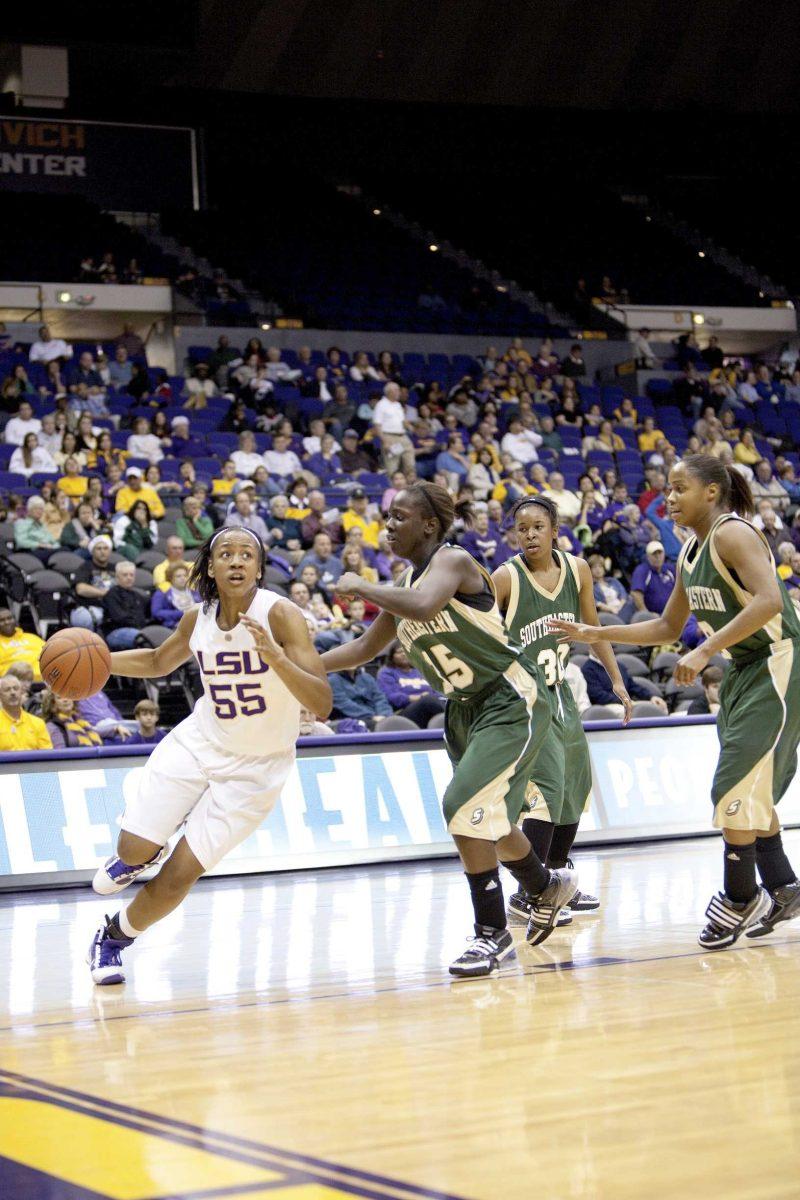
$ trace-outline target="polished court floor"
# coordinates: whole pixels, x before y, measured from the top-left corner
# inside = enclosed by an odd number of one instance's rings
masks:
[[[565,1197],[772,1200],[800,1197],[800,921],[765,940],[713,955],[694,941],[703,910],[720,876],[720,842],[712,838],[581,853],[582,886],[602,896],[602,915],[580,918],[537,950],[523,946],[497,979],[451,985],[445,965],[461,948],[470,920],[465,884],[453,861],[204,882],[174,916],[150,932],[125,959],[130,981],[122,988],[93,990],[83,958],[104,904],[87,890],[0,897],[0,1197],[4,1200],[141,1200],[225,1197],[325,1200],[348,1196],[534,1200]],[[800,833],[789,833],[786,845],[800,863]]]

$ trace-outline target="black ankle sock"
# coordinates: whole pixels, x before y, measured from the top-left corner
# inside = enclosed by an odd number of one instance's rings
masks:
[[[507,922],[502,887],[500,881],[498,867],[484,872],[473,874],[466,872],[466,877],[470,888],[475,917],[475,924],[500,929],[506,928]]]
[[[522,829],[538,858],[543,862],[547,860],[549,853],[554,830],[554,826],[548,821],[527,818],[523,821]]]
[[[106,923],[104,935],[114,940],[129,940],[121,930],[119,923],[119,912],[115,916],[106,919]]]
[[[559,825],[554,827],[550,850],[546,860],[549,867],[556,869],[566,866],[578,829],[579,821],[571,824]]]
[[[503,862],[503,866],[508,870],[517,881],[524,892],[531,896],[537,895],[548,885],[550,874],[532,847],[523,859]]]
[[[771,891],[776,888],[795,881],[797,877],[785,852],[782,843],[781,831],[769,837],[758,837],[755,844],[756,854],[756,865],[764,887]]]
[[[756,847],[754,842],[749,845],[734,845],[724,841],[724,890],[727,897],[735,903],[748,903],[757,891],[756,868]]]

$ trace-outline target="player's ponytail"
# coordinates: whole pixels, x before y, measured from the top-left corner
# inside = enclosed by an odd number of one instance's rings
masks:
[[[440,537],[443,541],[452,527],[457,516],[467,524],[471,524],[472,512],[469,500],[455,504],[449,492],[439,485],[426,481],[416,481],[403,490],[414,500],[425,515],[434,517],[439,525]]]
[[[736,469],[726,465],[713,455],[705,454],[696,454],[683,459],[683,466],[688,473],[706,485],[716,484],[719,489],[719,505],[746,518],[752,517],[755,511],[754,499],[748,482],[742,473]]]
[[[754,498],[748,481],[741,472],[730,466],[726,466],[725,469],[729,476],[730,496],[729,504],[732,511],[745,518],[751,518],[755,512]]]

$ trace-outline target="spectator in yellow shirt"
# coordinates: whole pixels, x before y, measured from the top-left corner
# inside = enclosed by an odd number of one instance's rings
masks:
[[[657,442],[665,437],[663,432],[655,427],[655,419],[649,416],[644,418],[642,431],[638,436],[638,442],[640,453],[649,453],[655,451]]]
[[[0,752],[12,752],[28,750],[47,750],[53,748],[51,738],[43,720],[25,711],[22,706],[23,696],[23,686],[17,677],[7,674],[0,681]]]
[[[212,494],[216,496],[229,495],[232,491],[237,481],[237,467],[235,463],[232,459],[226,459],[222,465],[222,473],[221,477],[213,479],[212,484]]]
[[[171,535],[166,540],[166,558],[155,566],[152,573],[155,587],[162,591],[168,591],[172,585],[167,578],[167,571],[170,566],[184,566],[187,571],[191,571],[191,564],[184,559],[185,546],[181,538],[175,535]]]
[[[12,612],[7,608],[0,608],[0,677],[4,676],[12,664],[22,662],[28,663],[33,670],[35,681],[40,681],[39,658],[45,644],[44,640],[35,634],[25,632],[17,625]]]
[[[345,534],[352,528],[361,528],[364,543],[371,548],[377,550],[379,546],[378,539],[382,526],[380,521],[368,515],[368,501],[366,492],[362,487],[357,487],[350,492],[350,504],[343,514],[342,519],[342,527]]]
[[[64,475],[57,480],[57,489],[72,498],[80,498],[85,495],[88,487],[88,479],[81,475],[81,466],[75,457],[71,456],[66,459],[64,466]]]
[[[138,500],[146,501],[151,515],[157,521],[164,516],[165,511],[163,503],[157,492],[143,481],[143,472],[139,467],[133,466],[127,469],[125,474],[126,484],[116,493],[115,511],[128,513],[134,503]]]
[[[755,444],[753,433],[749,430],[745,430],[742,435],[741,440],[734,446],[734,457],[736,462],[748,466],[753,466],[760,462],[763,456],[761,454]]]

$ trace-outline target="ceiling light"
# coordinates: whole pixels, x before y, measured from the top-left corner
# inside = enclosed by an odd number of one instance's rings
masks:
[[[374,216],[380,216],[382,212],[382,210],[381,209],[376,207],[372,211]]]
[[[702,251],[698,251],[698,257],[702,259],[705,258],[705,252],[701,250]]]
[[[438,244],[432,242],[429,246],[429,250],[432,252],[437,252],[439,248]]]
[[[694,324],[699,326],[705,324],[705,319],[704,315],[699,313],[694,313],[692,319]]]
[[[65,304],[70,303],[72,299],[72,294],[68,291],[61,291],[57,293],[57,298],[58,302]]]
[[[268,331],[272,328],[271,323],[267,322],[262,322],[260,328],[264,331]]]

